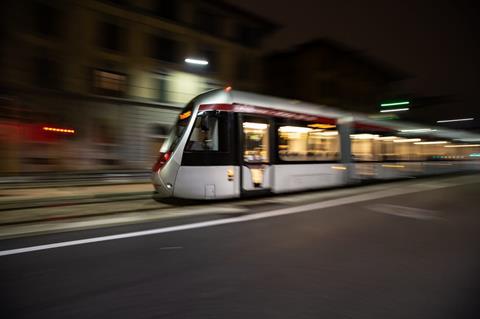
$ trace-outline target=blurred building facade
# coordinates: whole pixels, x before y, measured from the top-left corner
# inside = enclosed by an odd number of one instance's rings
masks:
[[[212,88],[232,85],[242,90],[262,91],[261,43],[276,27],[270,22],[221,1],[178,0],[120,0],[114,1],[86,0],[52,1],[46,0],[8,0],[2,2],[2,22],[5,30],[0,51],[0,67],[2,74],[0,85],[0,173],[13,173],[35,171],[92,170],[105,169],[144,169],[150,166],[170,126],[174,121],[182,105],[197,94]],[[207,66],[187,64],[186,57],[209,61]]]
[[[395,69],[351,49],[333,40],[326,38],[320,38],[300,45],[287,51],[270,54],[265,58],[265,91],[272,95],[302,100],[359,112],[378,112],[379,102],[396,95],[397,82],[405,78],[405,74]]]

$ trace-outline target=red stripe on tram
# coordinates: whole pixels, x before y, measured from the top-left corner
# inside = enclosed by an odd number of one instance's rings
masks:
[[[328,124],[336,124],[336,119],[301,113],[280,110],[263,107],[255,106],[251,105],[239,104],[233,103],[235,104],[201,104],[199,110],[202,111],[209,111],[213,110],[242,113],[255,114],[265,115],[275,117],[287,118],[291,119],[308,121],[315,122],[320,122]]]

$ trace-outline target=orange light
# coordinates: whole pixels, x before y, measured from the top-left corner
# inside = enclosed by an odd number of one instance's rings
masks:
[[[233,89],[232,88],[231,86],[227,86],[225,89],[225,92],[229,92]]]
[[[45,131],[57,132],[70,134],[74,134],[75,132],[75,130],[73,129],[67,129],[51,127],[43,127],[42,129]]]
[[[183,120],[191,116],[192,112],[190,111],[186,111],[188,112],[185,112],[179,115],[179,119],[182,120]]]
[[[312,123],[314,124],[309,124],[308,127],[320,129],[323,129],[334,128],[337,126],[335,125],[319,123]]]

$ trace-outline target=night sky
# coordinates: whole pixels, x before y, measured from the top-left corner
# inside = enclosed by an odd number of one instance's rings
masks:
[[[445,107],[441,107],[442,117],[456,116],[461,117],[480,116],[476,103],[480,89],[479,68],[480,51],[479,46],[480,23],[478,19],[480,11],[476,1],[469,0],[451,1],[445,0],[425,1],[404,0],[400,1],[386,0],[341,0],[337,1],[315,0],[277,1],[273,0],[244,0],[229,2],[269,19],[283,26],[266,44],[266,48],[270,50],[282,49],[316,37],[329,37],[344,43],[353,49],[391,65],[409,74],[410,78],[404,82],[401,91],[416,96],[453,96],[456,101]]]

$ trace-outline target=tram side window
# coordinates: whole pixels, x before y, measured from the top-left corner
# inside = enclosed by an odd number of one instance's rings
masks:
[[[186,151],[198,151],[221,152],[227,152],[227,138],[228,134],[227,127],[227,121],[226,114],[212,111],[214,112],[205,112],[197,116],[193,129],[186,147]]]
[[[278,144],[279,157],[281,160],[290,162],[299,161],[335,161],[339,160],[340,146],[338,131],[334,125],[323,125],[328,128],[319,128],[320,124],[309,124],[305,123],[305,126],[282,125],[278,127],[279,145]]]
[[[269,124],[265,123],[253,122],[243,122],[244,144],[244,161],[250,163],[260,163],[269,161]]]
[[[359,162],[372,161],[381,161],[384,159],[382,155],[382,144],[379,138],[378,134],[367,133],[361,132],[357,132],[350,135],[351,145],[351,150],[352,156],[354,160]]]
[[[352,155],[354,160],[360,162],[374,161],[378,162],[387,161],[423,161],[431,159],[439,159],[446,151],[442,144],[439,145],[435,144],[418,144],[423,138],[412,136],[398,136],[393,133],[366,132],[356,132],[350,135]]]

